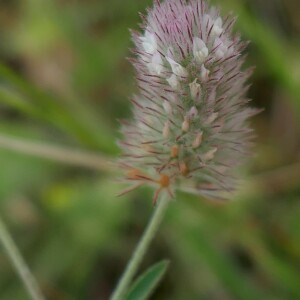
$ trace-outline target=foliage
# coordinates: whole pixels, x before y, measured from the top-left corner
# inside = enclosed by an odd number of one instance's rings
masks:
[[[139,11],[144,12],[151,0],[69,1],[16,0],[0,2],[0,212],[40,284],[48,299],[107,299],[116,283],[152,211],[150,192],[145,188],[117,199],[117,194],[123,187],[109,169],[83,167],[51,161],[22,153],[23,149],[4,146],[2,136],[8,136],[21,141],[59,145],[68,153],[85,151],[107,161],[107,157],[115,158],[118,152],[115,141],[119,136],[117,119],[129,116],[129,97],[134,90],[133,71],[125,57],[130,56],[128,48],[132,47],[128,28],[137,28]],[[300,94],[299,75],[300,27],[298,13],[300,9],[298,1],[247,1],[228,0],[220,2],[226,12],[232,10],[240,16],[237,25],[245,38],[252,41],[249,47],[249,65],[257,65],[250,94],[256,106],[266,109],[252,124],[257,128],[257,145],[242,187],[231,203],[213,203],[182,193],[171,205],[164,223],[143,266],[143,270],[165,256],[171,260],[171,266],[152,299],[299,299],[300,233],[300,213],[299,120]],[[0,248],[0,298],[4,300],[28,299],[4,252]]]

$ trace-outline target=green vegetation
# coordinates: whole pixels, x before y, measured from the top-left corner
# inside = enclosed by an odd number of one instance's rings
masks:
[[[54,0],[0,1],[0,213],[48,299],[108,299],[122,272],[152,212],[151,193],[148,189],[141,189],[121,197],[115,196],[124,188],[111,164],[117,156],[118,120],[130,116],[130,96],[135,91],[133,69],[127,60],[132,45],[128,28],[138,29],[139,15],[150,4],[151,0],[70,1]],[[180,192],[168,208],[167,216],[140,270],[140,274],[144,274],[132,289],[128,300],[152,291],[152,299],[166,300],[199,299],[300,299],[300,117],[300,23],[299,18],[300,6],[298,0],[263,1],[215,0],[226,11],[234,11],[239,17],[235,28],[241,31],[243,38],[251,40],[247,65],[256,65],[249,96],[254,99],[254,106],[266,108],[253,122],[258,135],[253,158],[249,163],[241,189],[230,204],[214,203]],[[0,246],[0,300],[29,299],[6,254]],[[153,293],[153,288],[166,269],[163,279]],[[154,264],[166,258],[169,262]]]

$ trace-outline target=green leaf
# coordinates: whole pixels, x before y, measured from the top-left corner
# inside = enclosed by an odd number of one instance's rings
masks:
[[[169,265],[169,261],[168,260],[164,260],[156,264],[151,267],[140,276],[132,285],[130,289],[126,298],[126,300],[142,300],[147,299],[156,287],[162,278],[166,271]]]

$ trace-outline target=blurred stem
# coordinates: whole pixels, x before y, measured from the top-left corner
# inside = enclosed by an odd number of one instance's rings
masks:
[[[29,269],[21,254],[18,249],[9,233],[6,228],[6,227],[0,216],[0,240],[2,243],[5,251],[12,262],[29,295],[30,295],[33,300],[43,300],[45,299],[41,292],[35,279]]]
[[[104,171],[114,171],[113,164],[109,158],[103,157],[98,154],[91,153],[73,150],[64,148],[60,146],[53,146],[53,145],[31,142],[3,135],[0,134],[0,148],[5,149],[11,150],[23,154],[27,154],[60,162],[67,164],[85,167],[87,168]]]
[[[138,269],[141,262],[144,257],[146,252],[158,229],[165,214],[167,206],[170,201],[165,197],[161,197],[159,200],[151,219],[138,244],[116,288],[112,295],[111,300],[124,300],[127,291],[130,284]]]

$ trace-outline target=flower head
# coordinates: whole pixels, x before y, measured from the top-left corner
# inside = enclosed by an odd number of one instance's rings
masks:
[[[230,31],[234,21],[229,17],[222,19],[217,9],[208,7],[204,0],[165,0],[164,2],[156,1],[153,8],[149,10],[142,27],[144,33],[133,32],[133,38],[136,48],[133,63],[136,70],[139,93],[133,97],[134,113],[133,121],[124,123],[122,129],[124,139],[120,144],[124,152],[120,164],[125,170],[126,180],[132,184],[126,192],[144,184],[155,185],[154,203],[161,190],[166,190],[172,196],[177,187],[193,191],[208,197],[224,197],[236,187],[234,176],[235,169],[247,155],[252,136],[246,120],[255,114],[257,110],[247,107],[248,100],[245,96],[247,89],[245,83],[251,72],[242,70],[243,59],[241,53],[246,44]]]

